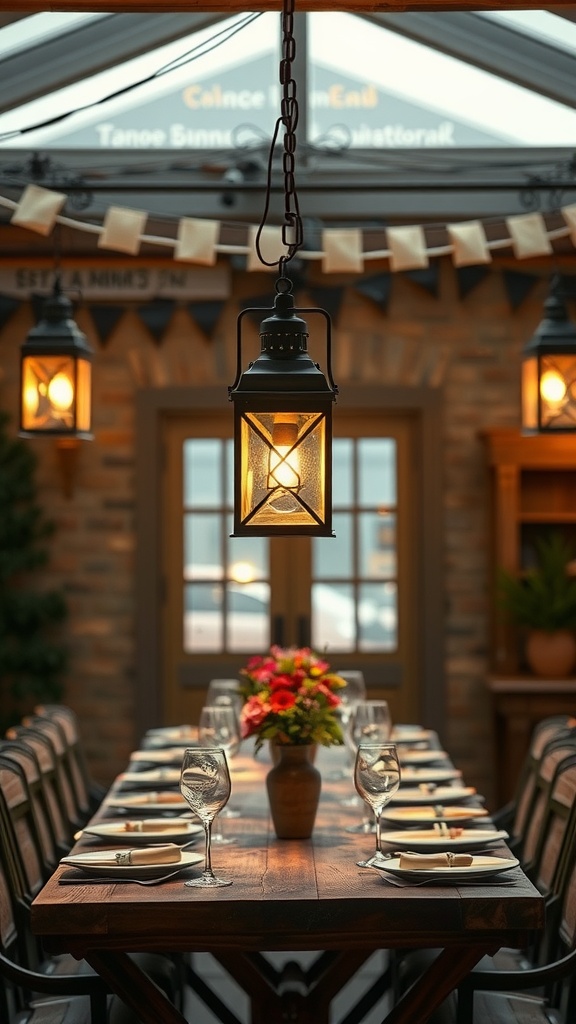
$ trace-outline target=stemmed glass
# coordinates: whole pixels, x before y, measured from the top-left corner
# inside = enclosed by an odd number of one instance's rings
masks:
[[[359,701],[364,700],[366,696],[366,690],[363,673],[358,670],[343,670],[336,673],[347,684],[336,693],[341,702],[337,710],[342,726],[342,730],[345,738],[350,725],[351,718]],[[347,772],[341,768],[332,772],[330,778],[339,780],[347,777]]]
[[[353,711],[344,734],[345,742],[350,754],[352,771],[354,769],[356,754],[360,743],[381,742],[386,742],[390,739],[392,724],[388,703],[384,700],[364,700],[358,702]],[[348,832],[371,832],[373,826],[372,817],[367,808],[363,820],[360,824],[347,827]],[[347,802],[346,806],[355,806],[358,797],[352,797]]]
[[[228,760],[234,757],[240,747],[240,737],[235,710],[231,705],[224,704],[220,705],[205,706],[201,709],[198,728],[198,737],[201,745],[219,747],[225,750]],[[234,842],[234,840],[224,836],[220,830],[212,835],[213,842],[221,844]],[[239,816],[239,811],[226,808],[222,813],[220,817],[234,818]]]
[[[225,750],[218,747],[198,747],[185,749],[181,771],[180,790],[194,813],[201,819],[205,832],[205,866],[200,878],[187,880],[184,884],[191,887],[205,887],[228,886],[233,881],[216,877],[212,871],[211,860],[211,833],[213,820],[230,798],[231,784]]]
[[[381,819],[382,811],[399,788],[401,776],[396,744],[386,743],[363,743],[359,745],[356,757],[354,773],[354,781],[358,793],[373,811],[376,823],[376,848],[374,856],[367,860],[359,862],[360,866],[367,867],[386,860],[381,845]]]

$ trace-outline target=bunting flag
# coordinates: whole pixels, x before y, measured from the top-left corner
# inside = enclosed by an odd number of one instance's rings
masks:
[[[482,223],[478,221],[472,221],[456,224],[449,224],[446,229],[453,246],[453,264],[457,267],[473,266],[490,262],[491,258],[486,237]]]
[[[309,285],[309,291],[315,304],[326,311],[334,322],[336,322],[342,305],[345,291],[344,287],[324,287],[313,285]]]
[[[27,185],[11,218],[11,223],[30,229],[43,236],[49,235],[53,229],[58,215],[64,206],[67,198],[64,194],[52,191],[36,185]]]
[[[20,307],[21,303],[19,300],[6,296],[0,295],[0,330],[6,324],[16,310]]]
[[[386,229],[387,238],[390,251],[390,267],[394,272],[428,267],[428,258],[423,227],[415,225],[408,227],[395,227]]]
[[[437,298],[439,293],[439,263],[436,261],[424,269],[417,269],[403,272],[403,276],[409,279],[413,282],[421,287],[433,297]]]
[[[459,298],[462,299],[466,298],[476,286],[480,284],[491,272],[489,266],[463,266],[456,269],[456,278]]]
[[[115,328],[125,311],[125,307],[110,305],[89,305],[89,310],[101,345],[105,347],[109,339]]]
[[[205,301],[187,303],[187,308],[190,315],[193,320],[203,333],[211,340],[217,323],[223,309],[225,302],[221,300]]]
[[[543,255],[549,255],[553,250],[545,226],[544,220],[541,214],[535,213],[506,218],[506,224],[511,235],[514,252],[517,259],[521,259]]]
[[[517,310],[540,278],[530,274],[509,270],[503,270],[503,279],[506,293],[512,309]]]
[[[138,254],[140,248],[141,238],[147,219],[147,214],[143,212],[121,207],[109,207],[104,218],[102,233],[98,237],[98,247],[127,253],[133,255]]]
[[[327,229],[322,232],[322,249],[324,254],[322,260],[322,267],[323,273],[362,273],[364,268],[364,262],[362,254],[362,231],[358,228],[348,228],[344,229]]]
[[[140,319],[149,330],[157,344],[161,343],[164,333],[171,318],[175,304],[174,300],[169,299],[158,298],[143,306],[138,306],[138,315]]]
[[[375,302],[382,311],[386,313],[391,292],[392,276],[389,272],[384,272],[364,279],[355,284],[354,290]]]
[[[282,228],[277,226],[264,226],[261,230],[251,225],[248,230],[248,251],[245,269],[250,272],[261,271],[278,273],[278,262],[281,257],[286,255],[287,250],[282,240]],[[259,246],[262,257],[267,263],[263,263],[256,249],[256,241],[259,234]]]
[[[216,262],[217,257],[216,248],[219,240],[220,230],[220,223],[215,221],[194,219],[195,218],[182,218],[179,222],[177,239],[173,257],[179,261],[187,261],[206,266],[213,266]]]

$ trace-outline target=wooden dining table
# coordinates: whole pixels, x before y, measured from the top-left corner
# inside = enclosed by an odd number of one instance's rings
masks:
[[[64,868],[59,866],[32,906],[32,927],[51,953],[68,952],[87,961],[145,1024],[184,1024],[185,1018],[127,954],[142,951],[182,953],[209,952],[249,996],[252,1024],[328,1024],[331,1002],[375,951],[432,948],[440,951],[414,985],[393,1002],[384,1019],[385,1024],[425,1024],[430,1015],[482,957],[504,946],[523,947],[544,924],[544,901],[519,866],[493,880],[462,884],[406,884],[378,870],[357,867],[357,862],[374,852],[374,835],[346,831],[361,820],[362,809],[350,800],[355,792],[343,749],[321,750],[317,762],[322,774],[322,794],[313,836],[306,840],[281,840],[275,837],[268,810],[264,777],[271,766],[264,751],[256,757],[244,751],[231,761],[232,802],[241,816],[225,820],[224,829],[236,842],[212,847],[214,871],[232,879],[232,886],[213,889],[188,888],[180,876],[150,887],[124,882],[59,884]],[[310,967],[300,966],[295,955],[288,958],[284,971],[273,968],[265,953],[316,951]],[[97,814],[98,820],[114,820],[114,811],[106,801],[124,785],[121,775]],[[76,851],[88,850],[95,841],[83,835]],[[500,856],[511,855],[503,843],[493,851]],[[218,994],[208,995],[208,1003],[218,1004]]]

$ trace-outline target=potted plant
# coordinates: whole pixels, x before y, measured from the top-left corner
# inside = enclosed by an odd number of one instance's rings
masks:
[[[570,567],[575,551],[560,533],[553,533],[536,541],[536,565],[518,577],[501,570],[498,581],[500,605],[510,621],[526,630],[526,657],[531,670],[540,677],[561,678],[570,675],[576,661],[576,577]]]
[[[343,743],[343,735],[335,710],[341,703],[336,691],[346,684],[340,677],[330,672],[328,663],[307,648],[284,649],[274,645],[267,655],[253,657],[241,671],[241,691],[245,701],[241,714],[242,737],[255,737],[257,752],[267,739],[279,756],[278,762],[269,772],[266,783],[273,823],[278,838],[308,838],[312,832],[321,789],[320,774],[312,763],[310,752],[316,744],[328,746]]]

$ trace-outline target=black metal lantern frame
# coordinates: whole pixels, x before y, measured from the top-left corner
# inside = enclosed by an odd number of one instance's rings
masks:
[[[281,113],[276,122],[269,153],[265,207],[254,245],[263,266],[280,268],[273,309],[244,309],[238,317],[236,378],[228,393],[234,407],[234,536],[332,536],[332,406],[338,392],[331,373],[331,322],[327,311],[311,307],[296,309],[285,267],[303,245],[303,231],[295,180],[296,127],[298,122],[298,105],[292,67],[295,58],[294,21],[294,0],[282,0],[282,57],[278,76],[282,87]],[[281,127],[284,131],[282,162],[284,178],[284,220],[281,237],[286,253],[272,263],[262,256],[260,241],[270,206],[272,169],[275,148]],[[321,314],[326,322],[327,378],[307,352],[308,328],[300,313]],[[242,324],[246,314],[271,313],[260,325],[260,356],[242,373]]]
[[[332,407],[338,391],[331,373],[331,323],[327,312],[316,307],[296,308],[290,291],[292,283],[280,278],[274,307],[270,309],[247,308],[239,314],[237,332],[237,375],[228,392],[234,407],[234,536],[332,536]],[[327,378],[307,350],[308,329],[300,314],[321,314],[326,322]],[[245,315],[258,312],[272,314],[263,320],[260,329],[261,353],[242,373],[242,326]]]
[[[536,331],[523,350],[522,358],[522,432],[527,435],[576,433],[576,327],[569,319],[564,299],[561,279],[557,276],[551,281],[550,292],[545,303],[545,314]]]
[[[73,320],[71,302],[62,292],[59,278],[55,279],[53,292],[45,301],[41,320],[29,332],[21,348],[20,420],[19,433],[22,437],[49,436],[55,438],[92,439],[91,426],[91,365],[93,352],[86,337]]]

